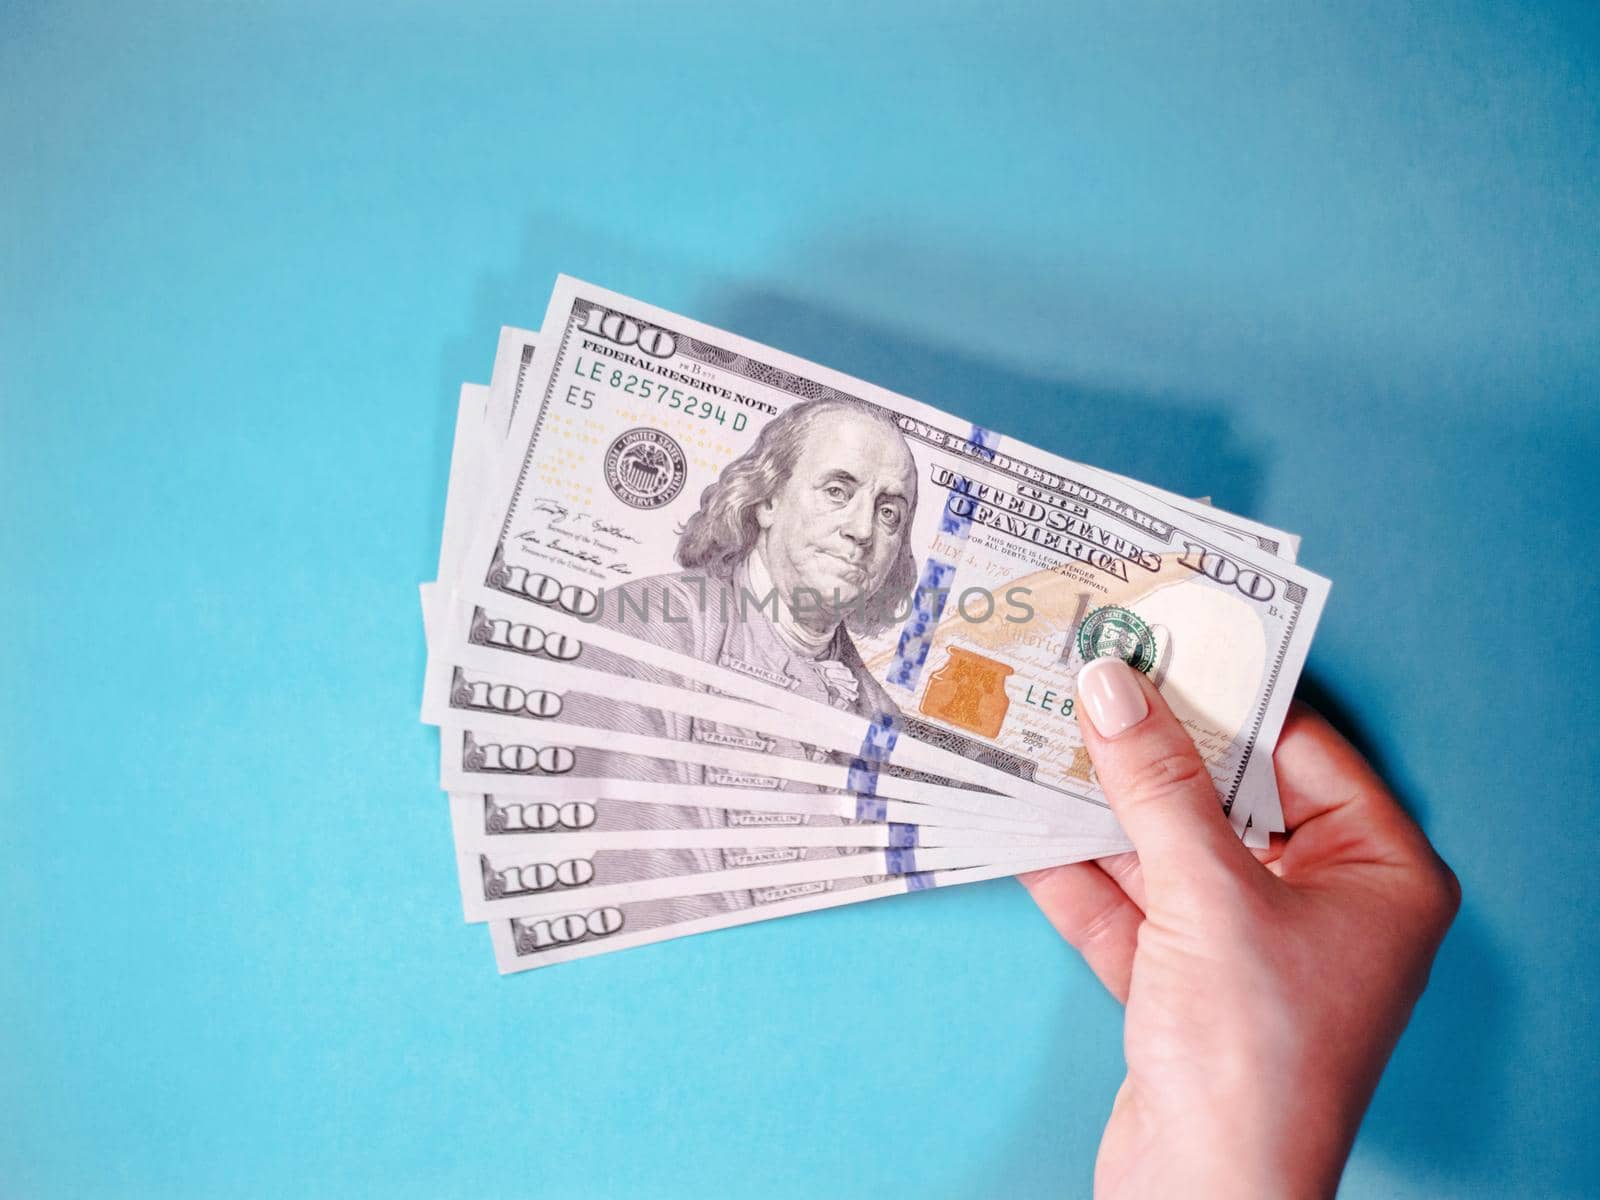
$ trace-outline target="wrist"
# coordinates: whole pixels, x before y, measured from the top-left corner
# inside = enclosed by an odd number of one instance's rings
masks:
[[[1126,1200],[1178,1196],[1200,1200],[1236,1200],[1239,1196],[1269,1200],[1318,1200],[1335,1195],[1354,1131],[1343,1112],[1319,1111],[1303,1097],[1317,1095],[1317,1088],[1296,1088],[1292,1097],[1274,1096],[1272,1088],[1253,1087],[1239,1092],[1223,1087],[1208,1089],[1203,1102],[1176,1112],[1141,1104],[1138,1092],[1126,1083],[1116,1102],[1096,1171],[1096,1196]]]
[[[1191,1200],[1238,1200],[1241,1196],[1258,1200],[1326,1200],[1336,1194],[1345,1155],[1301,1144],[1262,1146],[1248,1138],[1225,1141],[1219,1138],[1202,1153],[1186,1154],[1152,1148],[1143,1162],[1113,1177],[1104,1171],[1097,1172],[1095,1194],[1103,1200],[1165,1200],[1176,1195]]]
[[[1360,1115],[1354,1121],[1327,1098],[1342,1094],[1338,1089],[1318,1087],[1301,1079],[1281,1089],[1258,1086],[1220,1110],[1226,1118],[1218,1124],[1226,1131],[1212,1140],[1213,1155],[1202,1169],[1219,1187],[1206,1195],[1279,1197],[1289,1200],[1318,1200],[1335,1195]]]

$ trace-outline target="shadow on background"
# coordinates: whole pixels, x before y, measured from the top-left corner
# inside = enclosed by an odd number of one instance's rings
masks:
[[[1426,825],[1427,812],[1425,804],[1414,787],[1402,778],[1398,765],[1379,742],[1365,729],[1354,708],[1333,685],[1314,669],[1309,669],[1303,673],[1296,690],[1296,698],[1311,706],[1357,749],[1387,783],[1404,809],[1420,824]]]
[[[1511,983],[1469,889],[1461,910],[1436,960],[1427,990],[1386,1071],[1363,1126],[1363,1139],[1392,1159],[1413,1161],[1431,1171],[1464,1174],[1485,1163],[1494,1152],[1495,1113],[1506,1084],[1502,1052],[1511,1029]],[[1302,677],[1296,696],[1320,712],[1374,767],[1409,814],[1426,828],[1428,803],[1357,717],[1355,710],[1319,674],[1309,672]]]
[[[441,347],[438,389],[442,398],[436,424],[441,512],[458,385],[464,379],[487,383],[499,328],[505,324],[539,325],[557,271],[568,270],[601,285],[663,306],[685,305],[694,318],[861,378],[1071,458],[1142,479],[1183,494],[1210,497],[1221,507],[1249,513],[1259,498],[1265,462],[1263,448],[1245,441],[1221,405],[1200,397],[1163,397],[1036,375],[860,320],[838,309],[738,281],[717,282],[702,265],[685,262],[658,247],[637,247],[607,231],[584,228],[554,214],[532,221],[516,260],[480,280],[467,320]],[[570,260],[552,261],[542,248],[554,242],[572,247]]]
[[[1505,1049],[1512,1033],[1514,1010],[1511,983],[1485,922],[1469,895],[1433,967],[1429,986],[1384,1075],[1362,1128],[1362,1140],[1392,1160],[1413,1162],[1431,1172],[1469,1178],[1499,1157],[1497,1127],[1507,1081]]]
[[[1179,404],[1156,396],[1022,373],[1005,363],[969,356],[950,346],[929,343],[820,305],[766,290],[735,288],[713,295],[703,320],[864,379],[1066,457],[1149,481],[1186,495],[1209,496],[1225,507],[1248,512],[1257,500],[1264,469],[1258,449],[1244,442],[1221,406],[1196,397]]]

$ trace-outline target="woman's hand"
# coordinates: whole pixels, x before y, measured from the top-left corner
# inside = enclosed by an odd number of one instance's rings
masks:
[[[1376,1083],[1426,981],[1433,957],[1460,903],[1457,880],[1358,753],[1310,709],[1295,706],[1273,757],[1289,836],[1260,857],[1244,847],[1230,827],[1192,741],[1149,680],[1112,657],[1085,666],[1078,687],[1082,733],[1102,787],[1137,853],[1103,861],[1053,868],[1022,877],[1043,912],[1125,1006],[1126,1078],[1115,1100],[1095,1165],[1097,1195],[1141,1197],[1330,1197]]]

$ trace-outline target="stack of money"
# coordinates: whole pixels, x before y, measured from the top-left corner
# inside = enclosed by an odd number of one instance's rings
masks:
[[[1283,827],[1270,758],[1329,586],[1295,564],[1297,539],[1279,530],[1035,448],[871,384],[569,277],[558,279],[540,332],[504,329],[489,386],[461,387],[437,582],[422,585],[428,652],[422,719],[438,727],[465,918],[488,923],[500,971],[518,971],[785,915],[1105,856],[1130,848],[1100,792],[1074,716],[1076,672],[1087,659],[1115,654],[1150,675],[1196,740],[1233,827],[1253,846]]]

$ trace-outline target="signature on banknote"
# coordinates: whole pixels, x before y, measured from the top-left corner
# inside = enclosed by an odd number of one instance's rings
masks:
[[[585,530],[605,537],[640,544],[642,540],[614,521],[609,521],[581,510],[575,510],[553,498],[541,497],[531,502],[531,510],[535,513],[549,516],[548,529],[584,536]],[[519,535],[526,540],[537,541],[530,534]]]

